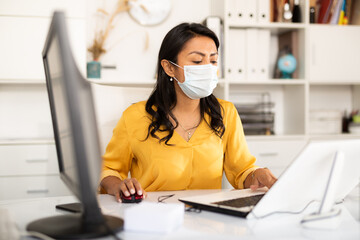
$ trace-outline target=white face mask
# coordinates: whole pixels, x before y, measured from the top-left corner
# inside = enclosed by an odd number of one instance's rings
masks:
[[[218,67],[211,64],[201,65],[185,65],[184,68],[170,61],[168,61],[178,67],[184,69],[185,82],[181,83],[174,77],[178,84],[182,90],[189,98],[194,99],[198,99],[206,97],[212,94],[213,91],[217,85],[218,81],[217,72]]]

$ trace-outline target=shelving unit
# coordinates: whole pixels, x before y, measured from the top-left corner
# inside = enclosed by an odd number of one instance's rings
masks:
[[[270,93],[272,99],[275,103],[275,135],[269,136],[247,136],[248,144],[251,151],[258,159],[266,158],[265,162],[260,160],[261,164],[275,168],[276,175],[280,174],[281,170],[285,168],[289,158],[295,157],[309,139],[337,139],[360,138],[359,134],[329,134],[325,135],[311,134],[309,126],[310,122],[310,112],[314,109],[328,109],[337,108],[343,110],[360,109],[360,46],[357,42],[360,38],[360,26],[334,26],[309,23],[309,0],[300,0],[303,23],[279,23],[275,22],[261,23],[236,23],[236,9],[232,9],[230,5],[232,0],[219,1],[211,0],[211,16],[221,16],[223,21],[224,71],[224,85],[222,95],[218,96],[236,103],[237,99],[244,97],[241,93],[266,91]],[[233,36],[234,31],[245,31],[249,29],[269,30],[271,35],[270,40],[270,59],[268,59],[269,73],[267,79],[261,80],[241,77],[235,78],[229,74],[237,59],[234,55],[234,50],[231,46],[235,40],[228,38]],[[278,39],[279,34],[285,33],[291,31],[297,31],[298,54],[297,65],[298,79],[274,79],[271,72],[274,67],[278,49],[274,48]],[[248,47],[247,43],[241,40],[239,44],[243,44],[243,50],[245,55]],[[283,157],[284,150],[290,153]]]

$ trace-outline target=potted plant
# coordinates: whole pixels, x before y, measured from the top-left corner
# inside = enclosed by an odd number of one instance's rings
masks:
[[[92,57],[92,61],[87,63],[87,78],[101,78],[101,66],[100,57],[106,53],[105,44],[108,38],[111,31],[114,27],[113,23],[116,16],[121,13],[129,11],[129,3],[128,5],[129,0],[118,0],[117,5],[114,11],[110,14],[106,11],[100,7],[97,11],[100,15],[106,19],[106,23],[104,28],[98,29],[95,31],[95,35],[92,44],[88,49]]]

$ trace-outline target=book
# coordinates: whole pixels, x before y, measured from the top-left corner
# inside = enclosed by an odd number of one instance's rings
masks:
[[[319,10],[318,18],[317,23],[324,23],[324,19],[327,11],[328,11],[329,5],[331,4],[331,0],[322,0],[321,3]]]

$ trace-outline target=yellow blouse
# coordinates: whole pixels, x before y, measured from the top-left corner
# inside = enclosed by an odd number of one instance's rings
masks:
[[[175,131],[168,143],[176,146],[168,146],[151,136],[145,141],[151,116],[145,110],[145,101],[134,104],[125,110],[114,131],[103,158],[103,167],[101,179],[110,176],[116,176],[122,179],[127,178],[129,170],[132,177],[137,179],[146,191],[184,190],[189,189],[221,189],[222,174],[224,169],[227,178],[234,188],[244,188],[243,183],[249,173],[256,168],[254,164],[256,160],[249,152],[240,119],[236,109],[232,103],[218,99],[224,110],[224,117],[225,133],[221,139],[214,133],[203,119],[188,142]],[[155,132],[161,138],[165,137],[168,132]],[[209,116],[205,114],[205,118],[209,121]]]

